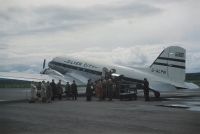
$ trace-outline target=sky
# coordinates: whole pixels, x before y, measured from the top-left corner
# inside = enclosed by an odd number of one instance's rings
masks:
[[[186,72],[200,72],[200,62],[197,62],[200,58],[200,1],[198,0],[112,0],[28,0],[0,0],[0,71],[37,73],[41,71],[43,59],[50,61],[53,57],[60,56],[72,56],[84,58],[128,66],[147,67],[151,64],[164,48],[171,46],[180,46],[185,48],[187,52],[186,67]]]

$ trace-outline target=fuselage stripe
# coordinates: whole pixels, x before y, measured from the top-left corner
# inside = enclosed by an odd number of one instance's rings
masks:
[[[152,64],[157,65],[165,66],[172,67],[181,69],[185,69],[185,66],[182,66],[170,64],[162,63],[155,62]]]
[[[97,75],[102,75],[102,72],[94,70],[84,68],[70,65],[66,64],[53,61],[52,61],[48,64],[52,64],[62,67],[66,67],[67,68],[76,70],[89,73]]]
[[[177,59],[173,58],[161,57],[156,58],[158,59],[165,60],[174,61],[181,62],[185,63],[185,60],[183,59]]]

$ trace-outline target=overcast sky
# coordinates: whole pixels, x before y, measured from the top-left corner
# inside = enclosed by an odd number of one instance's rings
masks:
[[[65,56],[69,55],[76,56],[83,58],[86,57],[95,60],[100,60],[122,65],[147,67],[152,63],[162,50],[168,46],[177,45],[186,48],[187,52],[187,72],[200,72],[200,1],[198,0],[110,0],[36,0],[0,0],[0,71],[13,71],[37,73],[41,70],[44,57],[49,61],[56,56]]]

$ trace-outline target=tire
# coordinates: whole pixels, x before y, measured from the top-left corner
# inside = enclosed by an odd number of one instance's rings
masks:
[[[154,92],[154,96],[157,98],[160,98],[160,93],[158,92]]]

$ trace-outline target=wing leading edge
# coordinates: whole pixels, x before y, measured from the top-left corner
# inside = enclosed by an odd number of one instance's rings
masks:
[[[0,78],[3,79],[17,80],[28,81],[33,81],[37,82],[44,81],[51,81],[53,78],[57,83],[60,79],[64,85],[67,82],[71,82],[69,83],[73,82],[69,79],[69,80],[65,78],[55,75],[38,74],[36,74],[22,73],[18,72],[20,73],[6,72],[0,72]]]

